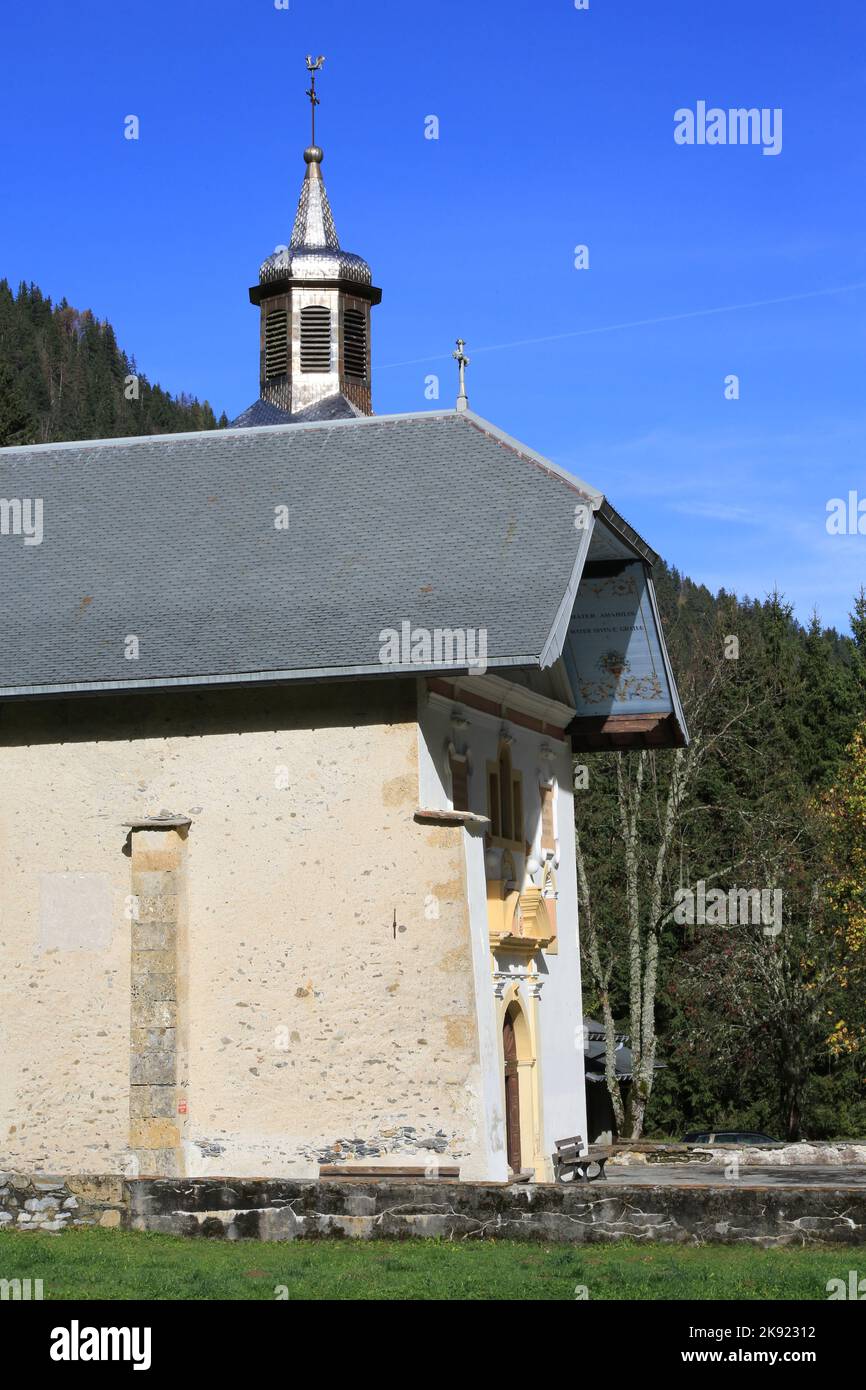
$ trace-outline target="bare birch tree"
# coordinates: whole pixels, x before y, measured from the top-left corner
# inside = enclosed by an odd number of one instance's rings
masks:
[[[706,758],[746,716],[750,708],[748,692],[733,701],[733,708],[720,718],[717,709],[722,692],[731,682],[731,663],[711,654],[699,663],[687,694],[691,740],[687,747],[669,751],[648,748],[615,754],[616,820],[618,830],[615,847],[623,887],[624,921],[599,923],[589,869],[579,828],[576,832],[577,871],[582,941],[592,980],[600,1001],[605,1033],[605,1077],[618,1132],[625,1137],[640,1139],[653,1084],[657,1050],[656,1015],[662,930],[672,911],[672,864],[699,771]],[[629,1025],[633,1064],[629,1114],[625,1112],[616,1071],[616,1029],[613,990],[618,954],[626,953]]]

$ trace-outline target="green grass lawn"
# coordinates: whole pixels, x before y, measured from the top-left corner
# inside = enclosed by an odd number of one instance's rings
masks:
[[[595,1245],[576,1248],[501,1240],[447,1242],[434,1240],[378,1241],[333,1240],[268,1243],[256,1241],[227,1242],[89,1229],[53,1234],[0,1232],[0,1278],[42,1278],[45,1299],[181,1299],[274,1300],[276,1286],[286,1286],[288,1299],[333,1300],[520,1299],[573,1300],[578,1286],[585,1286],[589,1300],[778,1299],[826,1300],[826,1280],[846,1276],[856,1262],[854,1250],[792,1249],[764,1251],[747,1246]]]

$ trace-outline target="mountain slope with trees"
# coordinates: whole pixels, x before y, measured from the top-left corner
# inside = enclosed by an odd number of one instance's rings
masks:
[[[575,793],[587,1012],[603,1017],[608,1025],[612,1103],[621,1135],[676,1135],[688,1129],[757,1129],[794,1139],[866,1132],[866,1024],[863,1001],[866,903],[866,799],[864,792],[864,738],[866,734],[866,593],[854,599],[851,637],[823,627],[816,615],[804,628],[778,592],[758,601],[711,593],[659,563],[655,574],[663,621],[693,740],[689,749],[598,755],[591,764],[589,788]],[[725,894],[761,891],[779,908],[778,920],[747,920],[728,910],[682,926],[673,915],[679,889],[696,892],[699,883]],[[613,1035],[628,1032],[634,1055],[634,1080],[623,1097],[613,1077]]]
[[[37,286],[21,284],[14,295],[6,279],[0,280],[0,446],[213,429],[228,423],[224,414],[218,422],[210,405],[185,395],[175,397],[152,383],[118,345],[111,324],[96,319],[90,310],[78,311],[64,299],[55,305]]]

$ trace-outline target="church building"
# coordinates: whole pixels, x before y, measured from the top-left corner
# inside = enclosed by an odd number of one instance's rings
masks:
[[[587,1132],[573,811],[596,749],[681,746],[688,738],[652,590],[653,551],[598,488],[574,477],[469,409],[461,342],[457,407],[381,417],[373,414],[372,329],[382,295],[365,260],[342,249],[323,180],[323,152],[313,139],[290,241],[265,259],[249,297],[260,313],[259,397],[227,430],[0,449],[0,1047],[0,1167],[17,1172],[316,1177],[321,1166],[412,1168],[474,1180],[551,1180],[555,1140]]]

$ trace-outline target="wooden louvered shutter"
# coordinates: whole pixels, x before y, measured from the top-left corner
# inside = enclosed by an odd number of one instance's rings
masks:
[[[488,812],[491,823],[490,833],[496,838],[500,838],[501,832],[499,777],[496,771],[490,771],[488,775]]]
[[[300,354],[302,371],[322,373],[331,371],[331,311],[325,306],[310,305],[301,309],[301,333]]]
[[[344,314],[344,360],[346,374],[363,379],[367,378],[367,331],[365,314],[360,310],[348,308]]]
[[[265,377],[269,380],[286,375],[288,371],[288,315],[284,309],[269,313],[265,320]]]

